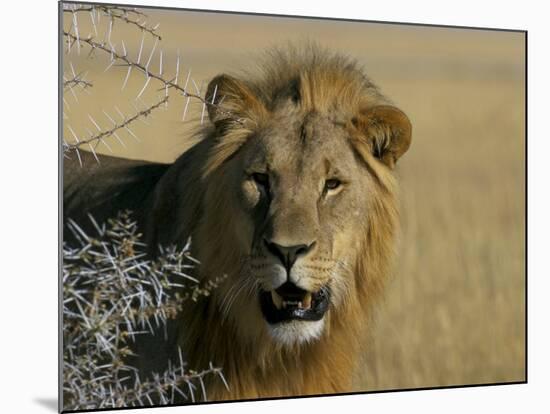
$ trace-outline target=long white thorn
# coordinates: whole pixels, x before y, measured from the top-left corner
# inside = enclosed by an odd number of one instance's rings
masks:
[[[127,120],[126,119],[126,118],[123,113],[122,113],[118,107],[119,106],[115,106],[115,109],[118,113],[122,120],[123,121]]]
[[[72,126],[68,125],[67,126],[74,138],[76,142],[76,143],[80,143],[79,139],[78,138],[74,131],[71,127]]]
[[[73,148],[75,149],[79,162],[80,167],[82,168],[83,166],[82,160],[81,158],[79,149],[77,147]]]
[[[201,125],[203,124],[205,111],[206,109],[206,101],[204,100],[202,104],[201,117]],[[200,88],[198,88],[198,91],[197,93],[200,97],[201,95],[202,89],[204,85],[202,82]],[[196,83],[195,86],[196,88]]]
[[[135,135],[131,129],[126,126],[124,127],[129,134],[136,139],[136,141],[140,142],[139,138]]]
[[[94,16],[95,11],[95,7],[92,6],[91,10],[90,8],[90,16],[94,31],[96,37],[97,35],[98,37],[98,33],[96,24]]]
[[[106,140],[105,140],[101,138],[99,141],[104,144],[111,153],[113,153],[112,148],[107,144]]]
[[[113,63],[115,62],[115,56],[114,56],[116,52],[116,48],[114,44],[110,41],[109,40],[109,45],[111,48],[111,53],[110,58]]]
[[[203,102],[202,106],[201,117],[201,125],[202,125],[204,121],[204,117],[206,108],[206,102]]]
[[[191,73],[191,67],[188,72],[188,73],[184,86],[183,90],[185,91],[185,94],[187,94],[187,87],[190,79]]]
[[[98,158],[94,148],[92,144],[90,143],[88,143],[88,145],[92,153],[98,164],[100,164],[99,158]]]
[[[111,43],[111,38],[113,23],[114,18],[111,14],[110,18],[111,17],[109,22],[109,26],[107,34],[107,41],[110,45]]]
[[[211,99],[211,104],[214,104],[215,102],[216,95],[217,91],[217,86],[216,84],[213,92],[212,101]]]
[[[115,130],[113,133],[113,135],[124,148],[126,148],[126,146],[123,141],[119,136]]]
[[[182,117],[182,121],[185,121],[185,118],[187,113],[190,100],[190,99],[189,95],[186,100],[186,102],[184,110]]]
[[[77,52],[79,56],[80,54],[80,39],[79,35],[77,18],[76,13],[76,5],[74,5],[73,10],[73,24],[75,32],[76,41],[77,45]]]
[[[143,87],[137,96],[136,100],[137,99],[140,98],[140,97],[143,93],[147,87],[152,77],[148,76],[145,83]]]
[[[192,82],[195,88],[197,95],[200,96],[201,94],[201,90],[193,79],[192,78]]]
[[[215,85],[211,101],[211,104],[214,105],[217,91],[217,85]],[[206,107],[206,102],[204,102],[203,105],[201,117],[201,124],[203,123],[204,115]]]
[[[113,118],[104,110],[101,111],[105,114],[105,115],[113,124],[115,126],[117,125]]]
[[[154,54],[158,42],[158,38],[155,38],[155,42],[151,51],[151,53],[149,57],[146,66],[145,64],[145,68],[148,72],[149,70],[149,66]]]
[[[176,71],[174,84],[177,85],[178,85],[179,72],[180,64],[180,51],[178,48],[177,54],[176,67]]]
[[[73,65],[72,62],[69,62],[69,63],[73,77],[74,78],[76,79],[77,77],[77,75]]]
[[[89,115],[88,116],[90,120],[98,130],[99,132],[103,132],[102,131],[100,127],[92,117],[93,116]]]
[[[128,69],[122,86],[121,91],[125,88],[129,79],[132,68],[132,66],[128,66]]]
[[[145,36],[145,32],[143,32],[141,40],[140,48],[138,54],[137,61],[138,65],[140,62],[143,49],[144,40]]]

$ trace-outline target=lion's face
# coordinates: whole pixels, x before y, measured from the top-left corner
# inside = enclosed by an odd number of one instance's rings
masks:
[[[358,72],[349,73],[335,61],[335,67],[325,72],[312,70],[281,86],[272,101],[265,101],[269,94],[258,94],[259,88],[225,75],[217,77],[210,83],[208,95],[214,105],[209,107],[209,116],[217,132],[205,171],[206,177],[214,171],[212,191],[207,192],[208,207],[224,210],[223,217],[204,222],[210,242],[220,247],[217,257],[209,247],[205,262],[219,262],[218,271],[228,269],[225,264],[231,262],[230,279],[216,295],[223,318],[230,318],[240,333],[254,339],[266,335],[283,347],[314,341],[322,335],[331,316],[352,300],[362,275],[357,269],[359,257],[365,257],[365,241],[369,236],[369,221],[375,221],[380,226],[393,227],[393,221],[384,204],[394,207],[391,169],[410,144],[411,129],[409,120],[402,111],[384,102]],[[324,91],[318,97],[315,88]],[[234,118],[244,120],[244,127]]]
[[[239,278],[241,283],[255,287],[244,305],[248,308],[247,313],[256,313],[275,340],[287,344],[299,343],[314,340],[322,334],[326,315],[343,303],[353,287],[353,274],[354,262],[363,223],[366,218],[371,178],[367,170],[359,161],[349,141],[349,134],[346,128],[321,115],[311,114],[304,116],[290,108],[283,108],[280,121],[277,116],[269,126],[250,137],[232,161],[232,186],[238,213],[234,217],[239,236],[235,241],[244,258]]]

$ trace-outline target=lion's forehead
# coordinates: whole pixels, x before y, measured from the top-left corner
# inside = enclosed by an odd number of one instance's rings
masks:
[[[333,121],[328,116],[316,115],[303,115],[299,117],[293,117],[286,122],[278,122],[256,134],[250,147],[245,162],[249,164],[265,165],[269,169],[275,171],[285,171],[296,177],[326,173],[330,167],[341,170],[352,169],[355,165],[355,159],[350,145],[346,142],[349,138],[348,133],[341,123]]]

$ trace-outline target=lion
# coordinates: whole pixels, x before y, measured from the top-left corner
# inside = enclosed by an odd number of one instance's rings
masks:
[[[229,387],[216,380],[206,383],[209,400],[231,400],[353,392],[353,373],[364,350],[364,335],[370,324],[372,306],[380,296],[391,268],[399,219],[395,164],[411,145],[412,127],[408,117],[380,92],[354,59],[316,47],[273,49],[257,75],[219,75],[209,83],[207,94],[209,123],[201,127],[198,142],[170,165],[110,159],[78,179],[68,180],[65,190],[65,218],[90,212],[107,218],[120,208],[130,208],[139,214],[139,222],[153,256],[158,246],[173,244],[182,245],[191,237],[192,255],[199,260],[195,276],[203,281],[227,274],[226,280],[207,297],[191,304],[179,317],[168,341],[157,339],[143,348],[142,370],[159,372],[158,367],[177,346],[182,346],[191,368],[202,369],[211,363],[222,368]]]

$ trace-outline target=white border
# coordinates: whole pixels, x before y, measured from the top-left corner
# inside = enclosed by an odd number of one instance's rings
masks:
[[[56,141],[57,131],[57,5],[54,0],[4,3],[0,28],[3,42],[1,63],[2,73],[1,181],[0,228],[2,251],[0,314],[2,318],[0,347],[2,390],[1,411],[6,412],[54,412],[40,401],[51,401],[57,397],[57,149]],[[547,156],[550,152],[547,123],[548,113],[548,34],[547,13],[542,2],[518,2],[466,0],[452,2],[424,1],[361,2],[350,0],[340,0],[336,2],[277,1],[211,0],[138,0],[140,4],[163,6],[392,21],[521,29],[529,30],[529,259],[529,385],[377,394],[354,396],[166,408],[162,409],[123,411],[130,413],[177,412],[204,413],[217,412],[252,413],[260,410],[266,413],[348,411],[355,412],[400,411],[429,413],[502,412],[537,411],[537,407],[548,407],[547,392],[548,353],[550,349],[547,296],[550,292],[548,268],[546,264],[549,202]]]

